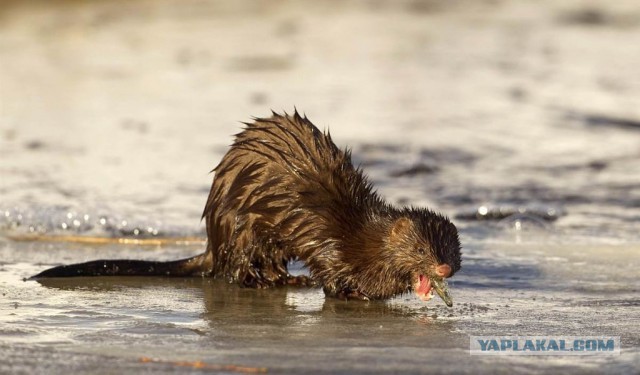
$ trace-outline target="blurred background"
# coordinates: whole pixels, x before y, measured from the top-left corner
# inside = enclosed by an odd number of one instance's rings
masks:
[[[66,0],[0,1],[0,373],[175,373],[196,362],[224,372],[229,363],[280,372],[390,373],[638,373],[640,353],[639,297],[640,235],[640,12],[637,0],[597,1],[454,0],[340,1]],[[204,237],[201,217],[215,167],[247,120],[297,108],[322,130],[329,129],[338,147],[348,147],[381,194],[394,204],[427,206],[450,216],[462,234],[463,266],[450,283],[455,305],[450,310],[436,298],[427,305],[407,294],[383,303],[351,303],[325,298],[320,289],[281,288],[274,290],[243,289],[206,279],[81,278],[22,282],[48,266],[109,258],[173,260],[201,253],[205,244],[157,246],[53,242],[67,235],[95,238]],[[621,356],[555,357],[469,356],[469,335],[621,336]]]
[[[456,217],[474,220],[479,217],[501,219],[524,210],[533,214],[533,222],[561,219],[557,227],[597,237],[624,238],[635,235],[640,203],[640,107],[637,102],[640,91],[640,11],[635,2],[477,0],[337,1],[88,1],[3,1],[0,13],[0,209],[4,209],[3,228],[40,232],[94,229],[100,217],[126,232],[134,221],[145,233],[202,231],[199,219],[214,168],[244,121],[276,111],[302,111],[321,129],[330,129],[339,147],[349,146],[383,193],[399,204],[428,204]]]
[[[200,217],[214,168],[245,120],[297,108],[321,129],[329,129],[340,148],[349,145],[381,191],[397,204],[427,204],[463,220],[503,219],[516,212],[534,215],[525,219],[537,227],[560,218],[555,227],[582,235],[624,239],[637,234],[640,202],[640,72],[640,10],[636,2],[484,0],[322,1],[247,1],[155,0],[119,1],[4,1],[0,9],[0,204],[3,228],[41,232],[95,229],[100,217],[126,232],[141,227],[145,233],[201,231]]]

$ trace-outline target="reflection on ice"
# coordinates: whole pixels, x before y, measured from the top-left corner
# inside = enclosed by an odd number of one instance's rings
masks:
[[[311,292],[307,290],[291,288],[287,290],[286,303],[297,311],[302,312],[316,312],[321,311],[324,305],[325,296],[321,290],[317,289]]]
[[[197,228],[183,226],[172,223],[164,223],[156,218],[151,218],[140,215],[133,215],[125,217],[106,208],[99,208],[79,210],[64,206],[30,206],[21,205],[12,207],[0,207],[0,233],[15,235],[31,234],[36,235],[77,235],[115,237],[150,238],[162,236],[186,236],[195,235],[204,236],[203,232]]]

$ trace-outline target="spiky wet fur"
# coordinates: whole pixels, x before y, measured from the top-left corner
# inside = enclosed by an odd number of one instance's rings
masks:
[[[289,260],[302,260],[309,269],[313,282],[322,285],[327,295],[373,299],[382,299],[412,290],[417,274],[426,274],[437,264],[448,263],[454,274],[460,267],[460,245],[456,228],[447,218],[426,209],[393,207],[380,198],[360,169],[352,165],[350,151],[337,149],[328,132],[324,135],[306,118],[295,112],[292,116],[275,114],[269,118],[257,118],[235,137],[235,141],[215,170],[215,175],[203,215],[206,220],[208,242],[205,254],[190,259],[188,267],[180,266],[180,262],[173,262],[173,276],[202,274],[225,279],[251,287],[267,287],[286,284],[292,279],[287,270]],[[82,270],[82,265],[67,266],[64,277]],[[123,261],[110,261],[114,267],[124,265]],[[120,274],[133,274],[136,270],[119,270]],[[43,276],[57,276],[54,271]]]
[[[206,219],[208,239],[208,251],[211,255],[211,274],[250,286],[269,286],[286,283],[288,277],[287,264],[289,260],[300,259],[307,265],[314,280],[323,286],[328,294],[336,295],[342,292],[355,292],[372,299],[387,298],[411,289],[415,272],[443,262],[449,263],[454,271],[460,268],[460,245],[455,227],[445,218],[428,210],[411,208],[396,209],[381,199],[361,171],[352,164],[350,151],[337,149],[329,133],[323,134],[306,118],[296,112],[293,116],[273,114],[272,118],[258,118],[237,135],[234,144],[214,170],[216,174],[203,215]],[[390,232],[400,218],[409,218],[410,226],[394,237]],[[424,255],[415,250],[418,244],[428,250]]]

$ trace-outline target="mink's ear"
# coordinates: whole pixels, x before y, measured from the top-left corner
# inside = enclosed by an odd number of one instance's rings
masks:
[[[391,229],[390,234],[390,238],[391,242],[397,241],[402,239],[406,237],[413,228],[413,224],[411,220],[405,217],[401,217],[394,222]]]

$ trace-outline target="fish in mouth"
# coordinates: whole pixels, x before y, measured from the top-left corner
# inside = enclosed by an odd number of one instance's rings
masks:
[[[416,278],[413,289],[417,296],[423,301],[429,301],[433,296],[433,290],[440,296],[447,306],[452,307],[453,303],[452,298],[449,292],[447,283],[444,278],[433,275],[431,277],[421,274],[419,274]]]
[[[445,279],[451,275],[451,267],[446,264],[441,264],[435,268],[435,271],[428,274],[417,274],[414,278],[414,284],[413,289],[417,296],[423,301],[429,301],[433,296],[433,291],[435,291],[445,303],[448,307],[452,307],[453,301],[448,289],[448,285]]]

